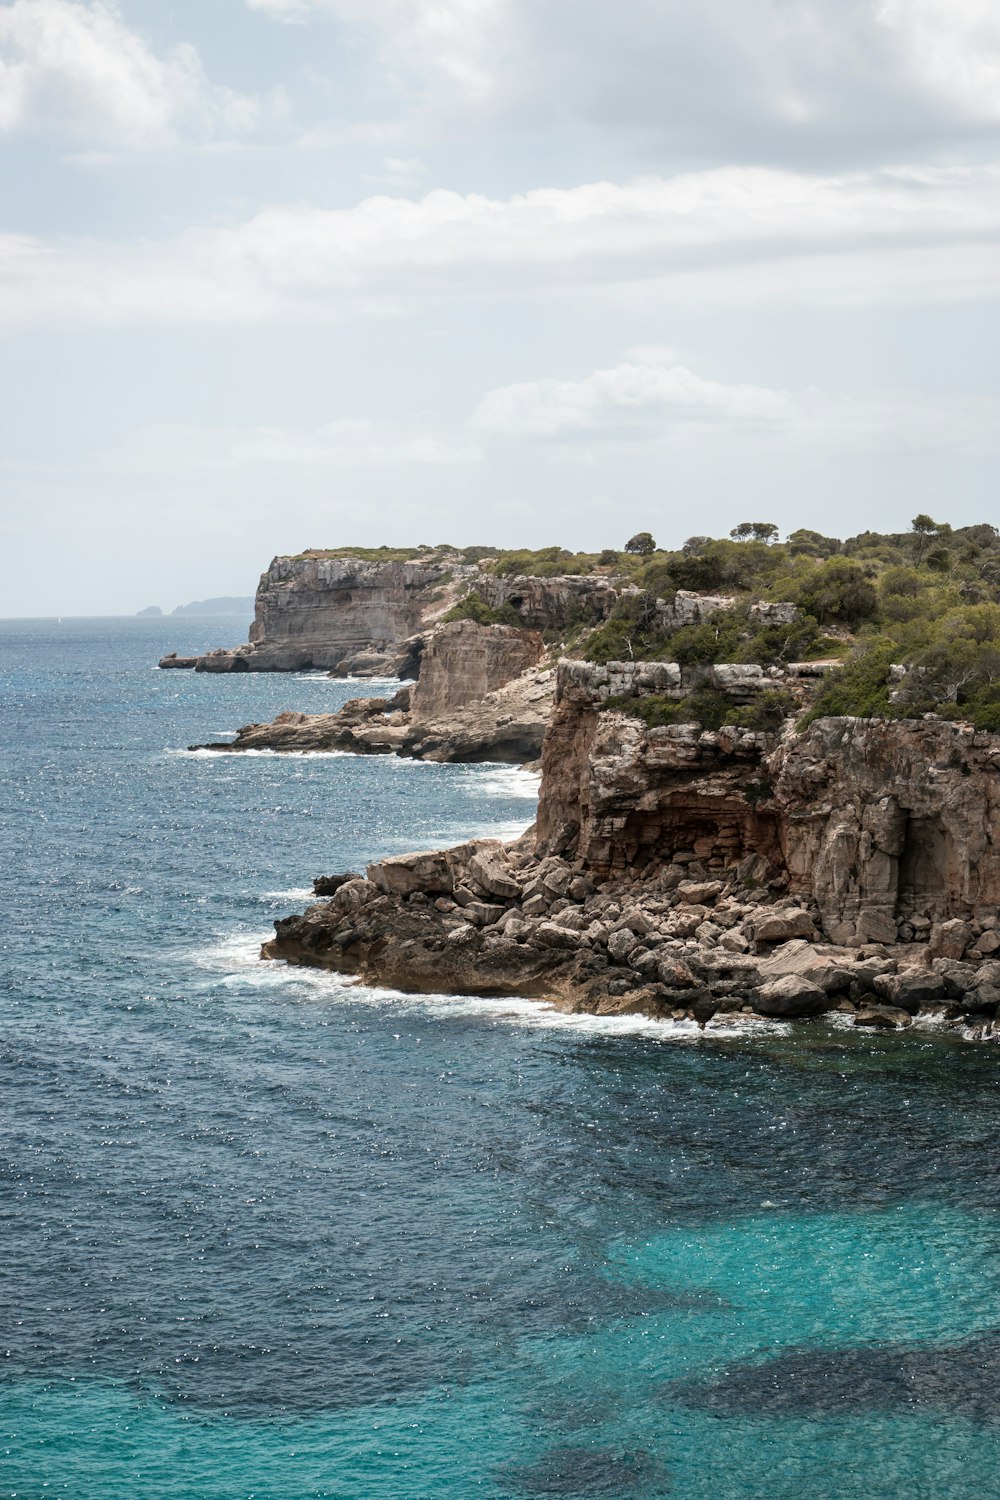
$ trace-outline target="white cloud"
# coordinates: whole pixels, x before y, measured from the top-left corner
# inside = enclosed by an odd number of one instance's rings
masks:
[[[702,378],[681,365],[625,364],[595,372],[579,382],[548,380],[516,384],[487,393],[474,414],[473,425],[491,433],[549,438],[582,434],[592,438],[606,434],[623,435],[680,423],[771,424],[789,416],[789,404],[783,393],[747,385],[727,385]]]
[[[659,133],[689,152],[724,146],[735,159],[795,159],[841,147],[866,157],[878,141],[926,141],[1000,122],[1000,15],[993,0],[771,0],[606,0],[352,0],[246,0],[250,7],[284,21],[306,22],[311,13],[323,12],[375,36],[388,77],[422,100],[424,116],[452,124],[457,114],[475,129],[486,119],[583,121],[598,126],[625,125]]]
[[[878,23],[894,34],[899,50],[914,80],[932,96],[948,102],[954,109],[983,119],[1000,120],[1000,12],[993,0],[884,0],[876,8]]]
[[[679,364],[625,363],[593,372],[578,381],[546,379],[515,384],[487,392],[474,412],[470,425],[484,436],[514,441],[526,439],[550,443],[612,441],[629,444],[751,442],[762,440],[804,453],[948,451],[973,457],[1000,454],[1000,398],[953,394],[931,396],[910,390],[845,395],[813,389],[787,390],[709,380]]]
[[[519,297],[577,295],[585,288],[613,290],[616,296],[656,295],[686,306],[778,299],[877,301],[996,297],[1000,289],[1000,166],[902,169],[819,178],[771,169],[730,168],[619,185],[602,181],[572,189],[540,189],[504,200],[437,190],[418,200],[378,195],[345,210],[275,207],[231,227],[193,229],[171,240],[125,245],[0,235],[0,325],[234,323],[313,320],[408,311],[466,296],[510,301]]]
[[[177,45],[158,56],[140,36],[126,26],[116,6],[96,0],[15,0],[0,8],[0,133],[42,133],[131,148],[170,145],[184,129],[245,130],[255,123],[260,109],[256,101],[208,83],[197,50],[186,44]]]
[[[313,11],[322,11],[376,34],[388,70],[403,83],[420,82],[426,89],[445,90],[449,99],[456,98],[476,110],[488,105],[505,71],[505,58],[511,54],[512,34],[520,28],[516,11],[509,0],[247,0],[248,7],[285,22],[302,22]]]

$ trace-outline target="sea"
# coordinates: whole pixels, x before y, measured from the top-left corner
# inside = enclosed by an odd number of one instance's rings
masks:
[[[875,1035],[834,1022],[694,1025],[566,1017],[537,1002],[404,996],[258,958],[275,919],[307,905],[312,879],[400,851],[522,831],[533,819],[538,781],[517,767],[419,764],[391,758],[190,753],[187,747],[287,709],[327,710],[378,687],[308,675],[213,676],[155,669],[160,654],[238,643],[242,621],[68,619],[0,623],[0,1496],[29,1500],[523,1500],[527,1497],[636,1500],[960,1500],[1000,1495],[1000,1052],[942,1029]]]

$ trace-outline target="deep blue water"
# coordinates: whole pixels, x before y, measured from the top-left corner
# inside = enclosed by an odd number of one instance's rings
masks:
[[[160,652],[236,642],[231,624],[157,620],[0,623],[2,782],[0,789],[0,1333],[0,1496],[119,1500],[357,1500],[735,1497],[980,1497],[1000,1494],[1000,1098],[997,1050],[927,1033],[875,1038],[824,1025],[720,1031],[560,1018],[531,1003],[396,998],[255,959],[273,917],[302,906],[310,879],[388,852],[526,824],[532,816],[533,781],[509,768],[421,766],[383,758],[184,755],[184,745],[289,707],[317,710],[368,688],[297,677],[212,677],[152,670]]]

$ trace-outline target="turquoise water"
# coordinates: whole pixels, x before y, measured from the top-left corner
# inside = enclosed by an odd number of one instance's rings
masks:
[[[274,917],[301,907],[310,878],[396,850],[522,827],[532,818],[533,779],[509,768],[426,766],[368,758],[186,755],[185,745],[289,707],[317,710],[369,689],[314,678],[206,677],[150,670],[161,651],[224,644],[228,625],[170,620],[0,624],[1,729],[0,1204],[0,1496],[241,1500],[578,1497],[967,1497],[1000,1494],[1000,1246],[997,1051],[929,1033],[874,1038],[826,1025],[709,1030],[559,1017],[532,1003],[396,997],[256,960]]]

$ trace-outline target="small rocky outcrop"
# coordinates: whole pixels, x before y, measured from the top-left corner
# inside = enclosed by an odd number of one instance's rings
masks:
[[[391,754],[435,761],[531,763],[538,760],[554,695],[555,672],[544,660],[544,645],[539,634],[507,626],[486,626],[464,621],[441,626],[426,641],[423,670],[416,685],[402,687],[392,698],[368,697],[349,700],[338,713],[319,715],[285,712],[269,723],[242,726],[234,740],[191,747],[221,751],[267,749],[291,752],[340,750],[364,754]]]

